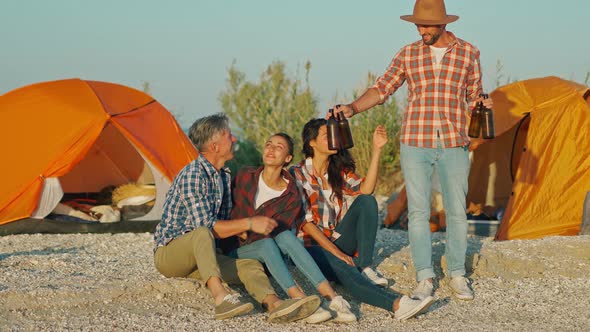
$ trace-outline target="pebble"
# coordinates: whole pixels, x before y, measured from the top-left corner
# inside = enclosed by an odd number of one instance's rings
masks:
[[[590,247],[590,236],[552,237],[538,240],[495,242],[490,238],[469,237],[468,253],[479,253],[478,262],[487,260],[487,266],[478,264],[471,275],[476,296],[472,302],[457,301],[446,287],[440,267],[440,259],[444,252],[444,233],[436,233],[433,237],[433,254],[437,276],[436,303],[421,317],[403,322],[396,321],[385,311],[353,300],[336,285],[336,290],[350,300],[353,310],[359,317],[359,322],[349,325],[330,323],[311,326],[300,322],[285,324],[269,324],[262,309],[258,305],[252,314],[225,321],[213,320],[213,305],[208,291],[198,282],[191,282],[181,278],[168,279],[160,275],[153,266],[151,233],[135,234],[120,234],[16,235],[0,237],[0,330],[49,331],[162,331],[206,330],[211,331],[246,331],[253,330],[276,331],[376,331],[380,330],[463,331],[495,330],[514,331],[560,330],[565,331],[590,331],[590,317],[586,314],[590,305],[590,254],[578,251]],[[377,233],[375,265],[390,281],[393,291],[409,292],[416,286],[406,231],[382,229]],[[546,267],[540,272],[529,274],[523,270],[516,274],[507,272],[534,264]],[[507,264],[523,263],[502,268],[493,264],[493,254],[503,258]],[[294,268],[293,274],[307,292],[314,292]],[[578,250],[575,257],[554,248],[566,248]],[[243,295],[245,290],[237,288]]]

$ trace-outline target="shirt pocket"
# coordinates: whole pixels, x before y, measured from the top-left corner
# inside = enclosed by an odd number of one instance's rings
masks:
[[[444,80],[448,85],[451,89],[450,93],[454,95],[459,95],[459,90],[465,90],[467,86],[468,75],[472,67],[472,63],[469,58],[461,58],[457,59],[451,59],[445,72]]]

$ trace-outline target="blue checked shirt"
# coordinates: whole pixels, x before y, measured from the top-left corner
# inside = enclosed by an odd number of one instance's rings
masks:
[[[198,158],[183,168],[175,178],[167,194],[163,210],[162,220],[156,228],[154,235],[155,246],[154,250],[167,244],[174,239],[199,227],[207,227],[211,230],[218,220],[228,220],[232,206],[231,199],[231,180],[228,168],[218,171],[205,159],[200,154]]]

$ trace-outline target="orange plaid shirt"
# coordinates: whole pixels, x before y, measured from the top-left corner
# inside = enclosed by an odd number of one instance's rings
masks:
[[[433,57],[430,47],[421,40],[404,47],[395,55],[391,63],[383,75],[377,79],[373,87],[378,90],[381,104],[405,82],[408,82],[408,106],[402,117],[401,142],[410,146],[430,148],[436,148],[439,137],[443,148],[465,146],[470,142],[467,135],[469,110],[475,106],[475,100],[482,91],[481,73],[478,49],[467,42],[457,38],[452,33],[447,31],[453,39],[445,53],[438,71],[434,68]]]
[[[313,170],[312,159],[308,158],[298,165],[292,166],[290,170],[294,176],[298,187],[301,193],[305,211],[305,216],[303,221],[298,228],[297,236],[303,240],[305,247],[318,244],[311,236],[303,231],[303,226],[307,223],[313,223],[332,241],[336,240],[338,236],[334,229],[346,214],[348,210],[349,204],[348,199],[361,194],[360,187],[363,179],[353,172],[343,173],[344,181],[343,193],[344,199],[339,199],[334,195],[331,197],[325,197],[322,189],[322,178],[315,175]],[[339,212],[337,215],[334,207],[336,204],[339,208]]]

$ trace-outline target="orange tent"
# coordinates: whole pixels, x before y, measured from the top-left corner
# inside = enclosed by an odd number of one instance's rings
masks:
[[[484,206],[484,210],[507,208],[496,236],[497,240],[538,238],[551,235],[575,235],[579,232],[582,216],[584,198],[590,187],[590,110],[581,96],[588,87],[555,77],[546,77],[518,82],[499,88],[491,93],[494,103],[496,138],[483,143],[474,150],[469,182],[468,203]]]
[[[61,196],[50,198],[49,211],[39,212],[40,206],[49,188],[48,181],[58,179],[63,193],[96,192],[108,185],[119,185],[131,182],[144,183],[155,183],[157,193],[154,208],[145,218],[159,219],[164,196],[173,178],[181,168],[197,157],[197,152],[174,118],[161,104],[145,93],[117,84],[76,79],[69,79],[35,84],[17,89],[0,96],[0,142],[3,160],[0,164],[0,175],[2,186],[0,193],[0,225],[31,216],[42,218],[58,203]]]

